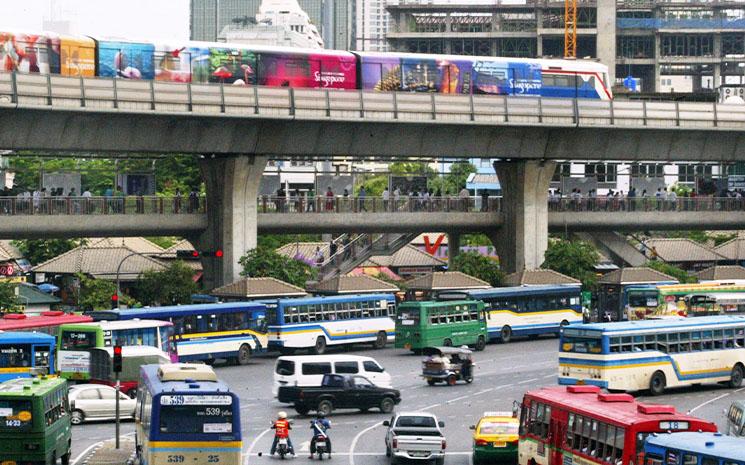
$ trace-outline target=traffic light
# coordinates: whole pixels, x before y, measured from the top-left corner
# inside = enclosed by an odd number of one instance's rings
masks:
[[[201,257],[207,257],[222,258],[224,254],[223,249],[217,249],[215,250],[204,251],[190,250],[177,250],[176,253],[177,258],[186,259],[198,259]]]
[[[121,373],[122,369],[122,345],[115,345],[113,349],[113,358],[112,367],[114,373]]]
[[[218,250],[210,251],[203,251],[201,256],[208,257],[222,258],[224,254],[222,249],[216,249]]]
[[[113,294],[111,297],[111,303],[112,309],[117,309],[118,307],[118,303],[119,299],[118,294]]]

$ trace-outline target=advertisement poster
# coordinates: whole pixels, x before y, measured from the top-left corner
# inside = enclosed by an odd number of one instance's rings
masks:
[[[99,74],[102,77],[116,77],[128,79],[141,79],[150,80],[154,79],[154,69],[153,60],[155,49],[153,44],[109,41],[99,41],[99,54],[98,58]]]
[[[86,351],[59,351],[59,372],[82,373],[88,373],[90,368],[90,352]]]
[[[62,36],[60,39],[51,39],[52,48],[59,56],[59,71],[61,75],[78,77],[82,76],[86,77],[95,75],[95,43],[93,39],[87,38],[75,38]]]
[[[185,82],[191,82],[191,51],[182,46],[171,44],[159,44],[155,46],[154,66],[155,80],[160,81],[187,83]]]
[[[284,53],[280,54],[261,53],[258,58],[259,72],[259,85],[300,88],[323,88],[354,89],[356,85],[356,64],[353,56],[330,55],[318,54],[297,55]]]
[[[155,175],[150,173],[129,173],[125,174],[119,174],[117,178],[117,185],[121,186],[125,195],[135,195],[150,196],[155,195],[156,190]]]
[[[46,35],[34,34],[26,34],[6,32],[0,32],[0,71],[17,71],[25,73],[35,73],[48,74],[50,70],[48,51],[48,38]]]

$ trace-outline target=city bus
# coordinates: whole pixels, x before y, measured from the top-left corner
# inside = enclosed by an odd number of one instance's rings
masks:
[[[745,438],[745,401],[741,400],[734,400],[727,411],[727,434],[734,436]]]
[[[569,324],[583,322],[580,285],[539,285],[484,289],[465,291],[471,298],[484,301],[489,338],[492,342],[496,340],[506,343],[511,341],[513,336],[538,336],[546,334],[558,335],[561,328]]]
[[[239,399],[226,384],[218,380],[212,368],[206,365],[177,363],[166,365],[145,365],[141,367],[135,414],[136,428],[136,451],[139,463],[152,465],[169,464],[197,464],[241,465],[242,442]]]
[[[269,350],[278,350],[283,354],[291,354],[300,349],[309,349],[315,354],[323,354],[328,346],[361,343],[372,343],[375,349],[383,348],[394,335],[395,296],[391,294],[360,294],[319,297],[312,297],[263,301],[267,305],[268,345]]]
[[[716,424],[678,412],[673,406],[639,403],[629,394],[611,394],[603,392],[598,386],[580,386],[548,387],[526,393],[522,402],[518,449],[518,465],[564,465],[569,463],[580,464],[627,465],[638,464],[638,454],[643,451],[644,439],[653,433],[692,431],[717,432]]]
[[[654,434],[646,438],[643,455],[638,462],[641,465],[745,465],[745,439],[725,436],[719,433],[687,432]]]
[[[484,303],[477,300],[446,300],[444,301],[413,301],[405,302],[399,305],[396,313],[395,340],[395,347],[418,352],[427,347],[472,345],[479,351],[485,348],[487,337],[487,327],[484,312]]]
[[[69,464],[71,456],[71,425],[67,392],[67,382],[62,378],[42,376],[42,377],[8,380],[0,384],[0,448],[3,464],[56,464],[59,458],[63,465]]]
[[[177,352],[179,361],[194,361],[201,360],[211,363],[218,358],[227,359],[241,365],[248,364],[252,354],[266,351],[268,343],[266,331],[266,305],[259,302],[233,302],[235,303],[205,304],[98,311],[90,313],[95,320],[125,320],[146,319],[167,321],[173,323],[173,342]]]
[[[55,338],[49,334],[22,332],[0,332],[0,382],[17,378],[25,378],[55,373],[54,357],[55,345]]]
[[[0,320],[0,331],[24,331],[45,333],[56,337],[59,326],[63,324],[84,323],[93,321],[92,317],[78,314],[66,313],[59,311],[42,312],[40,316],[32,316],[21,313],[13,313],[3,314]]]
[[[87,323],[60,325],[57,343],[58,374],[64,378],[79,381],[90,380],[90,349],[103,347],[144,345],[158,348],[168,355],[172,361],[178,361],[177,355],[170,341],[173,333],[173,323],[157,320],[127,320],[123,321],[103,321]]]
[[[568,326],[563,330],[560,343],[559,372],[559,383],[564,385],[581,384],[595,385],[612,390],[633,391],[648,390],[654,395],[661,395],[667,387],[676,387],[707,383],[726,383],[733,388],[741,386],[745,372],[745,316],[735,315],[724,315],[693,318],[674,317],[656,320],[651,319],[616,323],[600,323]]]

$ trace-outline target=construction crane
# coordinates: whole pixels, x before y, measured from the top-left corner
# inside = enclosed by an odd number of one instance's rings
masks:
[[[576,58],[577,50],[577,0],[565,0],[564,29],[564,58]]]

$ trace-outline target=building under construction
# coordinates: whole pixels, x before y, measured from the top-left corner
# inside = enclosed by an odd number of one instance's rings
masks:
[[[640,0],[576,0],[577,58],[593,57],[608,65],[615,82],[619,83],[629,76],[635,77],[643,92],[700,92],[727,84],[742,84],[745,71],[745,0],[676,1]],[[565,2],[544,0],[387,0],[386,8],[393,18],[387,37],[392,50],[409,52],[524,57],[560,57],[564,56]]]

